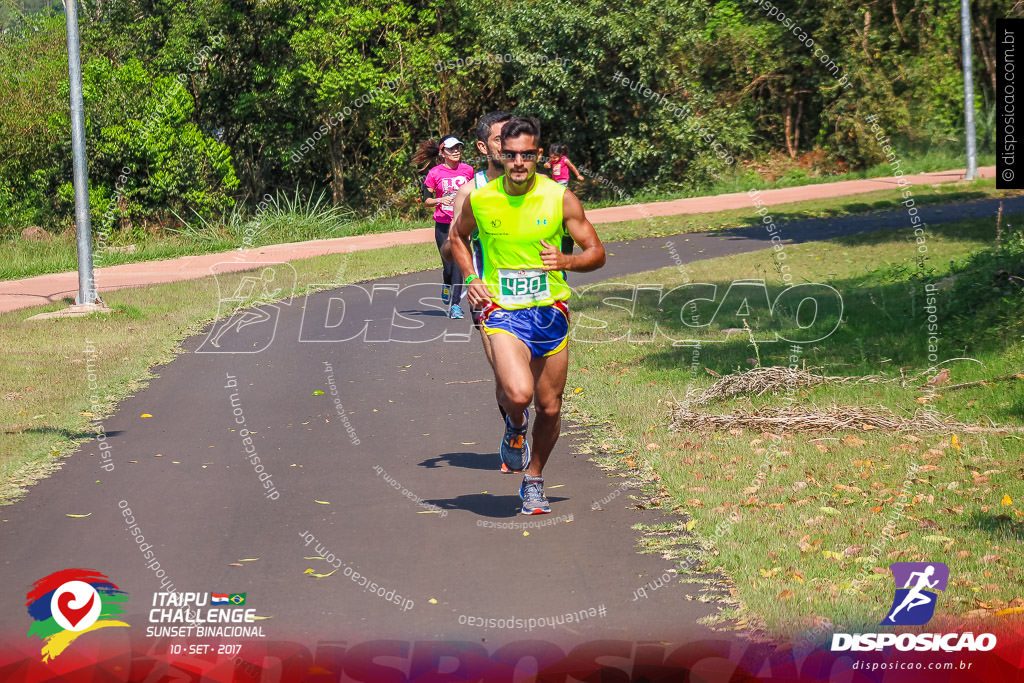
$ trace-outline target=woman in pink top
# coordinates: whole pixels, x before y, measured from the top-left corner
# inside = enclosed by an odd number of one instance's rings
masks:
[[[583,178],[567,156],[568,152],[568,148],[565,144],[559,143],[553,143],[550,149],[550,160],[544,164],[545,168],[551,168],[553,172],[551,176],[553,180],[564,186],[568,186],[569,174],[570,168],[578,180],[583,180]]]
[[[420,143],[412,159],[421,168],[428,162],[438,157],[443,162],[430,169],[424,181],[423,193],[424,205],[434,208],[435,240],[439,250],[447,240],[453,217],[453,201],[460,187],[473,178],[474,171],[470,165],[460,162],[464,144],[453,136],[445,136],[441,141],[427,140]],[[451,318],[464,318],[460,304],[463,292],[463,277],[456,263],[442,261],[443,271],[442,301],[450,306],[449,314]]]

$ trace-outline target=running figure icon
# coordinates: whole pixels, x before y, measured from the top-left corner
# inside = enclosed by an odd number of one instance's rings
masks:
[[[911,573],[904,588],[910,589],[903,601],[886,617],[895,624],[895,615],[905,608],[909,611],[915,607],[932,603],[934,599],[922,593],[923,588],[935,588],[939,582],[938,578],[934,581],[929,580],[935,573],[934,565],[928,565],[923,571]],[[917,576],[916,585],[910,585]]]

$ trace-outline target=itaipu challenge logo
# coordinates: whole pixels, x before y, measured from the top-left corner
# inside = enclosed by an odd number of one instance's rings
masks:
[[[78,637],[89,632],[108,627],[129,627],[128,623],[109,618],[124,612],[123,603],[129,599],[128,594],[121,590],[103,574],[95,570],[74,568],[56,572],[38,580],[28,594],[26,602],[28,613],[34,620],[26,635],[41,638],[44,642],[41,652],[43,662],[51,660],[59,655]]]

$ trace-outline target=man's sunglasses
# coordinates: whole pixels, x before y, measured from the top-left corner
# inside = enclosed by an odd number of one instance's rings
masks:
[[[524,161],[533,161],[537,160],[539,148],[530,149],[516,152],[502,151],[501,156],[502,160],[514,160],[517,156],[521,156]]]

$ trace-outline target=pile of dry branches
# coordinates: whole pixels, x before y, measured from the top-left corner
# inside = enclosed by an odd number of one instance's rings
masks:
[[[917,432],[980,431],[980,428],[944,418],[933,411],[919,409],[911,416],[901,417],[882,406],[871,408],[856,406],[832,406],[824,410],[815,408],[798,408],[790,407],[764,408],[752,411],[734,410],[730,414],[718,415],[697,412],[684,407],[675,409],[671,429],[677,431],[684,429],[713,430],[740,428],[777,433],[788,432],[862,430],[875,429],[902,432]]]
[[[807,370],[777,366],[770,367],[757,367],[745,372],[727,375],[717,381],[689,403],[696,406],[705,405],[711,401],[736,395],[759,396],[769,392],[776,393],[792,391],[799,387],[811,387],[829,383],[870,383],[894,381],[878,375],[871,375],[859,378],[853,377],[819,375]]]

